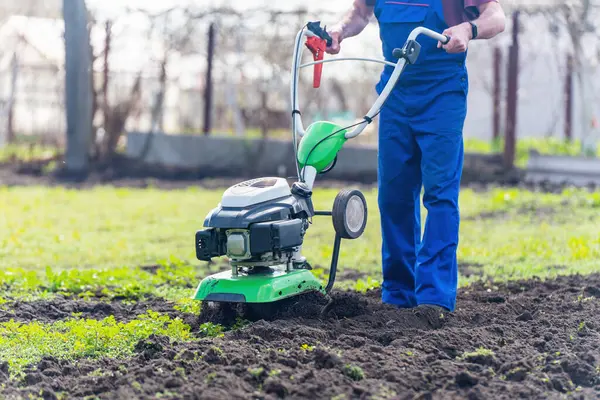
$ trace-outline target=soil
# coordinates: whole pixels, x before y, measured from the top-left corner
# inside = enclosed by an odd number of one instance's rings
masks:
[[[206,320],[231,324],[234,318],[218,308],[210,308],[192,321],[198,340],[187,343],[170,343],[166,337],[153,336],[138,343],[133,357],[120,360],[59,360],[47,358],[28,369],[23,382],[13,382],[6,379],[7,365],[0,365],[1,398],[27,398],[30,394],[53,400],[61,393],[71,398],[133,399],[137,398],[202,399],[335,399],[512,399],[516,398],[553,399],[573,398],[600,399],[600,273],[589,276],[566,276],[547,281],[534,280],[505,283],[479,283],[460,290],[456,311],[439,318],[439,314],[429,314],[382,305],[378,289],[364,294],[342,292],[333,294],[328,315],[319,315],[326,299],[312,294],[288,301],[280,312],[226,332],[223,338],[199,337],[198,324]],[[114,302],[103,312],[83,309],[68,299],[54,299],[53,306],[64,311],[77,310],[98,316],[114,312],[118,318],[143,311],[144,303],[133,309],[122,309]],[[51,318],[40,304],[28,312],[41,318]],[[147,305],[160,311],[160,299],[154,299]]]

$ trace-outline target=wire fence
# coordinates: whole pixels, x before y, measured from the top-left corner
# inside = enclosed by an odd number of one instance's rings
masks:
[[[113,28],[113,47],[111,51],[108,93],[112,102],[126,98],[137,78],[141,79],[141,98],[125,125],[125,130],[150,131],[156,118],[153,109],[158,96],[164,91],[164,102],[159,127],[167,133],[203,134],[206,84],[207,31],[209,21],[217,21],[216,51],[212,77],[212,134],[282,137],[289,135],[289,69],[291,65],[291,43],[300,24],[311,16],[304,10],[278,14],[262,10],[228,15],[223,8],[202,13],[182,10],[178,19],[180,28],[185,21],[193,21],[193,28],[177,36],[166,28],[166,22],[154,16],[145,42],[140,42],[143,32],[129,30],[130,22],[116,21]],[[529,15],[522,19],[520,70],[517,117],[518,137],[563,137],[565,123],[567,60],[571,45],[564,26],[551,34],[547,31],[548,19],[546,15]],[[33,57],[30,52],[44,54],[52,49],[38,49],[33,43],[44,43],[35,35],[48,35],[47,31],[33,30],[15,32],[31,41],[13,49],[5,48],[0,54],[0,99],[2,105],[12,103],[11,128],[13,135],[31,135],[62,145],[65,137],[64,67],[41,56]],[[342,122],[353,122],[364,114],[376,97],[374,86],[378,79],[381,66],[358,63],[347,66],[325,65],[322,88],[311,89],[311,70],[303,71],[301,99],[304,118],[308,121],[319,119],[334,119]],[[468,66],[470,74],[469,112],[465,126],[465,136],[485,140],[491,139],[493,134],[494,94],[494,50],[500,48],[500,107],[502,111],[502,131],[506,106],[507,57],[512,26],[505,33],[491,42],[474,42],[469,51]],[[360,37],[346,40],[343,56],[381,57],[376,24],[371,24]],[[97,22],[95,47],[94,81],[97,92],[104,81],[102,23]],[[591,106],[593,115],[598,115],[600,77],[596,64],[590,63]],[[579,100],[578,86],[574,85],[572,96],[575,116],[583,106]],[[372,144],[376,143],[376,123],[360,140]],[[573,127],[576,138],[589,122],[574,117]],[[161,62],[165,62],[167,71],[164,86],[161,80]],[[16,77],[9,61],[14,53],[17,60]],[[58,28],[51,42],[62,41],[62,31]],[[102,110],[96,113],[97,128],[102,126]],[[7,126],[8,113],[0,113],[3,128]],[[131,49],[136,47],[143,49],[133,57]],[[592,37],[589,47],[599,48]]]

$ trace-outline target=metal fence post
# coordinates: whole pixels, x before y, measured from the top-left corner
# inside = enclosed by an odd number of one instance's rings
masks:
[[[215,23],[213,22],[209,25],[208,36],[207,66],[204,99],[204,126],[203,131],[205,135],[209,135],[212,128],[212,112],[213,90],[212,73],[215,45],[215,38],[216,34]]]
[[[519,44],[518,40],[519,32],[519,12],[518,10],[513,13],[512,34],[512,43],[510,47],[508,67],[507,109],[506,118],[506,129],[504,153],[504,164],[506,168],[513,168],[515,159],[516,147],[516,123],[517,113],[518,91],[519,59]]]
[[[92,133],[92,94],[91,77],[92,69],[89,36],[87,26],[88,18],[85,0],[63,0],[63,15],[65,27],[64,37],[65,41],[65,67],[66,71],[65,80],[65,94],[67,129],[67,144],[65,160],[67,172],[75,173],[86,173],[89,167],[89,155]]]

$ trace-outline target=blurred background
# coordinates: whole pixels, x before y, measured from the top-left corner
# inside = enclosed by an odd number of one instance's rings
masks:
[[[47,171],[61,164],[73,171],[88,171],[93,164],[113,162],[116,153],[165,167],[196,168],[202,164],[200,151],[184,153],[194,146],[188,137],[203,137],[196,148],[210,148],[206,136],[224,140],[249,139],[290,141],[289,89],[292,46],[296,33],[306,21],[319,20],[325,25],[334,25],[351,6],[351,0],[269,2],[250,0],[133,0],[122,2],[95,0],[1,0],[0,5],[0,145],[4,154],[48,155]],[[598,77],[600,6],[589,0],[557,1],[551,0],[501,1],[508,18],[507,30],[494,40],[472,42],[468,59],[470,77],[469,108],[464,134],[468,153],[496,154],[505,169],[526,165],[531,148],[548,155],[597,156],[600,81]],[[300,99],[305,125],[321,118],[349,124],[360,118],[376,98],[374,87],[381,69],[379,64],[351,62],[325,65],[320,89],[311,88],[312,70],[304,69]],[[343,43],[341,56],[382,57],[377,24],[374,18],[362,34]],[[352,144],[373,148],[376,143],[376,122]],[[234,168],[223,164],[223,171]]]

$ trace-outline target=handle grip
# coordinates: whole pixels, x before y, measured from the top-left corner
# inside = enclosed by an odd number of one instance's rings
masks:
[[[331,46],[332,44],[333,39],[332,38],[327,31],[325,27],[322,28],[320,25],[320,21],[313,21],[306,24],[308,30],[321,39],[322,39],[326,42],[327,46]]]

